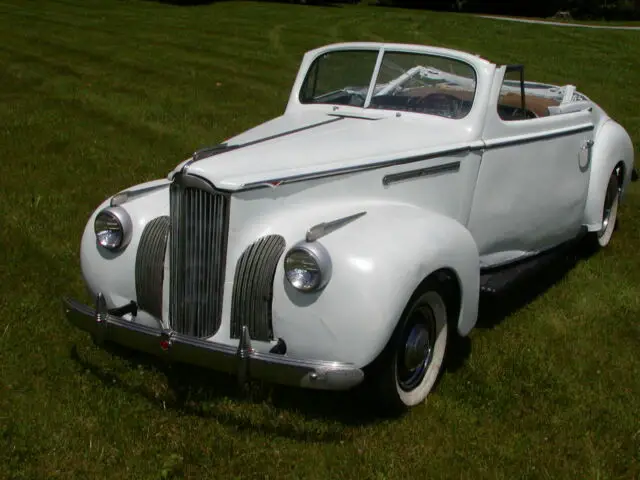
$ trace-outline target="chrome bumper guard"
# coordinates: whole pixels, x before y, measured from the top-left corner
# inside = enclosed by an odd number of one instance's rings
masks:
[[[273,353],[259,353],[252,349],[248,328],[243,326],[240,340],[237,348],[231,346],[184,335],[165,329],[154,328],[126,320],[108,311],[103,296],[98,294],[95,309],[69,298],[63,298],[63,306],[67,319],[75,326],[89,333],[97,344],[104,342],[112,342],[137,350],[167,358],[168,360],[200,366],[218,371],[236,374],[240,383],[245,383],[250,377],[273,383],[307,388],[327,390],[347,390],[361,383],[364,377],[363,371],[351,364],[329,361],[300,359]]]

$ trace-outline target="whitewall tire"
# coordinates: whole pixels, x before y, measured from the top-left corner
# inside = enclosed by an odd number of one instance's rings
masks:
[[[595,239],[598,247],[602,248],[608,245],[611,239],[616,226],[617,217],[620,195],[620,181],[615,169],[610,177],[605,194],[602,217],[602,226],[601,230],[595,233]]]
[[[402,411],[424,402],[432,390],[441,371],[447,348],[449,332],[446,303],[438,289],[432,286],[424,289],[409,302],[389,343],[378,361],[379,365],[373,374],[377,392],[379,399],[385,408],[393,412]]]

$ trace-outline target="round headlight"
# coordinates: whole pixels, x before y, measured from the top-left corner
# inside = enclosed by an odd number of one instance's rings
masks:
[[[305,243],[297,245],[290,249],[285,257],[284,264],[285,275],[290,284],[296,289],[303,292],[311,292],[323,288],[329,281],[331,274],[331,262],[329,254],[323,246],[315,242],[313,243]]]
[[[95,219],[94,228],[97,243],[104,248],[115,251],[126,247],[131,237],[132,223],[128,214],[122,207],[114,207],[105,209],[98,213]]]

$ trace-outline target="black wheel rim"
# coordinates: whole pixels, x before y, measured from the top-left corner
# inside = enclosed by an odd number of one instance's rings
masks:
[[[432,360],[436,336],[435,315],[431,306],[421,306],[412,312],[405,328],[398,347],[396,368],[398,384],[403,391],[412,391],[422,382]]]

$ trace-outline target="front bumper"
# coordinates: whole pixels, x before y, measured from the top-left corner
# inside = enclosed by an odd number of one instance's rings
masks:
[[[102,342],[113,342],[137,350],[164,357],[170,360],[199,366],[223,372],[236,374],[241,383],[251,378],[279,384],[325,390],[347,390],[361,383],[364,377],[363,371],[351,364],[329,361],[301,359],[273,353],[258,353],[251,346],[248,329],[245,325],[237,348],[231,346],[184,335],[171,331],[134,323],[107,311],[103,296],[98,295],[95,309],[69,298],[63,298],[64,309],[68,320],[77,327],[89,333],[99,345]]]

